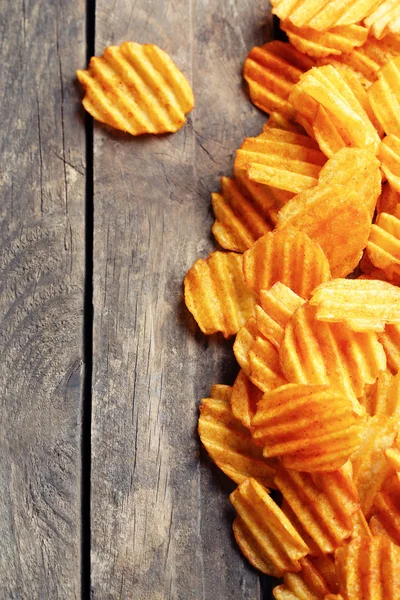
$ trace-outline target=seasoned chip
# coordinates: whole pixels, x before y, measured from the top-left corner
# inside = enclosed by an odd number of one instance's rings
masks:
[[[384,271],[389,280],[393,280],[400,276],[400,219],[386,213],[380,213],[377,218],[376,223],[372,225],[369,238],[367,245],[367,255],[374,266]]]
[[[265,132],[270,129],[280,129],[286,131],[303,135],[305,135],[305,132],[301,125],[288,119],[278,112],[274,112],[270,114],[268,121],[264,124],[263,129],[264,133]]]
[[[379,40],[389,34],[400,35],[400,6],[397,0],[385,0],[378,3],[377,7],[368,17],[363,20],[366,27],[370,28],[372,35]]]
[[[296,309],[304,303],[303,299],[285,285],[278,281],[268,290],[261,290],[260,295],[261,306],[256,306],[256,314],[257,326],[261,334],[279,349],[283,339],[285,326]]]
[[[377,335],[371,332],[354,332],[341,323],[326,323],[316,320],[316,308],[306,303],[298,309],[293,315],[286,326],[284,339],[280,351],[283,374],[289,382],[315,385],[326,384],[353,399],[355,408],[359,406],[357,399],[363,395],[365,383],[373,384],[381,371],[386,368],[386,357],[382,345],[378,342]]]
[[[260,333],[258,327],[256,317],[250,317],[237,333],[233,347],[233,351],[236,359],[239,365],[246,375],[249,376],[250,372],[250,366],[249,351],[256,339],[256,338]]]
[[[349,544],[343,546],[336,551],[335,556],[336,567],[340,583],[340,587],[344,600],[397,600],[400,596],[400,549],[382,535],[371,538],[358,537]]]
[[[237,376],[232,389],[232,393],[230,401],[233,414],[245,427],[250,428],[251,424],[251,420],[256,411],[257,403],[262,399],[263,392],[252,383],[242,368]]]
[[[400,327],[397,325],[387,325],[384,332],[379,335],[379,340],[383,347],[386,354],[387,360],[387,366],[391,373],[396,374],[400,371]]]
[[[313,68],[301,77],[299,82],[293,87],[289,98],[297,112],[297,118],[302,125],[308,124],[307,131],[311,129],[322,151],[329,157],[344,147],[355,147],[367,149],[376,154],[380,141],[378,133],[371,121],[364,107],[359,100],[359,89],[356,95],[342,73],[331,65],[327,65],[317,68]]]
[[[312,59],[299,52],[289,44],[281,41],[272,41],[260,47],[255,46],[248,55],[245,61],[243,69],[243,75],[249,86],[250,97],[255,106],[269,114],[276,112],[293,121],[294,110],[288,99],[292,87],[299,79],[300,75],[312,67],[314,63]]]
[[[252,441],[250,432],[233,415],[229,401],[225,399],[206,398],[201,401],[198,429],[200,438],[211,458],[224,473],[234,481],[239,484],[249,477],[253,477],[262,484],[274,488],[273,480],[275,471],[274,464],[263,457],[261,448],[257,447]]]
[[[265,457],[279,457],[286,468],[307,472],[331,472],[345,464],[352,453],[360,446],[364,420],[354,411],[351,399],[325,386],[289,384],[264,394],[262,400],[258,403],[256,413],[252,420],[253,436],[257,444],[264,445],[263,453]]]
[[[400,473],[394,473],[385,483],[381,491],[375,497],[372,511],[373,515],[370,520],[370,525],[372,532],[376,535],[383,534],[395,544],[400,545]]]
[[[273,595],[276,600],[291,600],[295,599],[302,600],[324,600],[326,594],[328,594],[332,591],[329,587],[328,583],[316,566],[308,557],[300,559],[301,571],[297,573],[285,573],[283,577],[284,584],[274,588]]]
[[[353,530],[353,521],[352,517],[359,507],[358,495],[351,477],[351,469],[346,465],[333,473],[315,474],[310,474],[282,468],[278,469],[275,479],[275,483],[303,528],[312,539],[321,554],[331,553],[343,543],[351,534]]]
[[[111,46],[106,48],[102,57],[92,57],[87,71],[77,70],[77,76],[85,91],[83,102],[85,109],[96,119],[113,127],[134,135],[149,133],[157,134],[176,131],[182,127],[186,120],[185,116],[194,106],[193,92],[187,80],[167,54],[155,45],[125,42],[119,46]]]
[[[275,346],[268,340],[261,336],[257,336],[249,351],[250,373],[249,377],[254,385],[255,385],[264,392],[268,391],[286,383],[282,373],[279,358],[279,353]]]
[[[216,384],[212,386],[210,395],[211,399],[224,401],[226,402],[230,402],[233,391],[232,386],[220,384]]]
[[[364,398],[360,399],[363,405],[371,416],[382,414],[394,418],[399,422],[400,420],[400,373],[393,375],[388,371],[382,371],[374,384],[370,388],[366,390]]]
[[[383,212],[394,216],[400,220],[400,193],[394,190],[388,182],[387,182],[382,185],[382,192],[378,200],[377,205],[377,211],[378,215]]]
[[[378,73],[378,79],[368,90],[369,99],[373,110],[382,127],[386,134],[393,134],[400,138],[400,57],[397,57],[383,66]]]
[[[400,139],[392,134],[385,137],[380,146],[378,157],[381,162],[381,168],[389,183],[396,192],[400,193]]]
[[[301,567],[299,560],[308,554],[308,548],[277,504],[270,498],[268,491],[253,479],[247,479],[230,495],[230,499],[238,514],[233,526],[234,535],[243,553],[252,564],[263,572],[279,578],[286,571],[300,571]]]
[[[325,57],[329,55],[339,55],[350,52],[353,48],[361,46],[364,44],[368,36],[368,28],[355,24],[336,27],[324,32],[319,32],[308,27],[300,28],[295,26],[290,21],[286,21],[281,24],[281,29],[286,32],[291,43],[301,52],[313,57]]]
[[[328,261],[319,245],[314,242],[304,233],[287,227],[284,231],[268,233],[257,241],[251,248],[244,253],[243,266],[246,284],[258,294],[263,290],[268,290],[278,281],[289,287],[297,294],[303,298],[307,298],[313,289],[321,283],[330,279],[330,271]]]
[[[363,250],[366,246],[371,227],[371,220],[369,211],[363,204],[363,200],[352,188],[341,185],[321,185],[297,195],[280,210],[276,229],[284,231],[286,227],[296,228],[308,236],[322,248],[329,262],[333,277],[344,277],[353,271],[360,259]]]

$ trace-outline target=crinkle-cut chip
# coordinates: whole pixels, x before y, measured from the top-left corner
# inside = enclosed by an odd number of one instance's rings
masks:
[[[321,554],[331,553],[343,543],[351,534],[353,530],[353,522],[352,517],[359,507],[358,495],[352,480],[350,468],[346,465],[333,473],[312,474],[279,468],[275,477],[275,484],[288,504],[303,528],[312,539]]]
[[[308,558],[322,576],[327,583],[328,587],[334,592],[339,592],[339,583],[337,579],[336,571],[335,566],[334,559],[333,555],[327,555],[323,555],[315,557],[308,557]]]
[[[383,212],[394,216],[400,220],[400,193],[394,190],[388,182],[384,182],[382,186],[382,192],[378,200],[376,209],[378,215]]]
[[[293,24],[298,27],[309,27],[317,31],[326,31],[334,27],[344,25],[348,25],[362,21],[376,5],[376,0],[272,0],[273,12],[283,21],[289,20]]]
[[[253,479],[249,478],[240,485],[229,497],[238,514],[233,526],[234,535],[243,553],[252,564],[263,572],[279,578],[286,571],[298,572],[301,568],[299,560],[308,554],[308,548],[277,504],[270,498],[268,491]]]
[[[304,129],[297,123],[287,119],[281,114],[277,112],[274,112],[270,114],[268,121],[264,124],[263,129],[264,132],[270,129],[280,129],[286,131],[303,135],[305,135]]]
[[[348,188],[354,189],[364,201],[364,205],[370,214],[372,219],[377,201],[381,193],[381,183],[380,162],[370,151],[356,148],[343,148],[330,158],[321,170],[319,176],[319,185],[330,185],[335,184],[342,185]]]
[[[234,179],[242,194],[249,198],[251,197],[255,207],[260,212],[274,224],[276,223],[277,218],[277,214],[281,207],[292,197],[292,193],[268,186],[263,185],[249,180],[245,170],[241,170],[237,169],[235,173]]]
[[[360,447],[351,458],[353,465],[353,479],[358,491],[362,508],[364,515],[368,518],[370,515],[375,495],[380,491],[386,479],[393,471],[385,455],[385,451],[393,446],[396,435],[397,424],[394,420],[383,415],[377,415],[370,419],[364,433],[362,443]]]
[[[239,252],[243,252],[249,248],[258,238],[272,230],[273,226],[269,219],[268,215],[263,214],[255,203],[252,197],[244,195],[237,184],[235,180],[227,177],[222,177],[221,182],[221,193],[212,193],[212,205],[216,219],[212,228],[212,231],[218,243],[225,249]]]
[[[397,444],[396,446],[387,450],[386,449],[385,455],[388,461],[391,466],[395,471],[400,472],[400,450],[398,442],[398,435],[396,439]]]
[[[235,380],[230,401],[233,414],[244,426],[250,429],[251,424],[251,420],[256,411],[257,403],[262,399],[263,392],[252,383],[245,373],[243,369],[241,369]]]
[[[368,94],[371,106],[377,118],[386,134],[393,134],[400,138],[400,56],[384,64],[378,73],[378,79],[368,90]]]
[[[297,573],[286,572],[283,577],[284,584],[274,588],[273,595],[276,600],[290,600],[294,599],[303,600],[324,600],[326,594],[331,593],[331,590],[326,580],[313,562],[307,557],[300,560],[301,571]]]
[[[222,331],[224,338],[236,334],[249,317],[254,315],[256,302],[254,294],[247,286],[244,280],[242,267],[243,261],[243,255],[230,252],[222,252],[218,251],[210,254],[206,260],[199,259],[187,273],[184,281],[186,306],[194,317],[203,333],[211,334]]]
[[[273,481],[275,470],[273,463],[262,457],[262,450],[253,444],[250,432],[233,415],[229,400],[209,398],[201,400],[198,428],[200,438],[211,458],[224,473],[234,481],[239,484],[249,477],[253,477],[262,484],[269,487],[274,487]]]
[[[215,400],[219,400],[223,401],[230,402],[233,391],[233,387],[228,385],[218,384],[214,384],[211,389],[210,397]]]
[[[400,373],[393,375],[388,371],[382,371],[379,375],[375,383],[367,389],[361,401],[370,416],[379,415],[383,415],[394,418],[400,422]]]
[[[365,26],[369,28],[373,36],[379,40],[389,34],[400,35],[400,5],[398,0],[386,0],[379,3],[377,7],[364,21]]]
[[[296,309],[304,303],[304,299],[299,296],[288,287],[278,280],[269,290],[260,290],[260,297],[261,306],[256,306],[256,314],[257,326],[261,334],[279,349],[283,339],[285,326]]]
[[[355,24],[335,27],[325,32],[319,32],[308,27],[300,28],[287,21],[281,24],[281,29],[286,32],[291,43],[301,52],[313,57],[325,57],[331,55],[339,55],[350,52],[356,47],[362,46],[365,42],[368,36],[368,28]]]
[[[235,172],[239,170],[246,170],[249,179],[258,183],[293,193],[293,194],[317,185],[320,168],[326,163],[326,157],[319,149],[317,143],[308,136],[279,129],[267,129],[257,137],[245,139],[240,149],[236,151]]]
[[[378,157],[381,162],[381,168],[389,183],[396,192],[400,193],[400,138],[391,134],[385,137],[381,143],[378,155]]]
[[[256,413],[252,420],[252,432],[255,443],[264,445],[263,455],[268,458],[279,457],[284,468],[307,472],[333,472],[346,463],[350,456],[361,445],[361,435],[364,425],[363,419],[354,412],[351,399],[326,386],[288,384],[265,394],[257,406]]]
[[[371,226],[370,213],[363,204],[363,200],[352,187],[346,187],[342,185],[322,185],[298,194],[285,205],[279,212],[276,230],[272,235],[285,231],[287,227],[296,228],[305,234],[320,246],[329,262],[331,272],[333,277],[345,277],[355,269],[367,244]]]
[[[379,335],[379,340],[383,347],[386,354],[387,360],[387,364],[388,368],[392,374],[397,374],[400,370],[400,327],[397,325],[387,325],[384,332]]]
[[[91,57],[88,70],[77,70],[77,77],[85,90],[84,107],[95,119],[120,130],[136,135],[147,133],[158,134],[178,131],[186,121],[185,115],[194,107],[193,93],[187,80],[169,56],[163,50],[152,44],[140,44],[133,42],[125,42],[118,46],[111,46],[106,48],[102,57]]]
[[[288,99],[292,87],[299,79],[300,75],[315,65],[313,60],[299,52],[291,44],[276,40],[268,43],[260,47],[256,46],[249,53],[244,63],[243,75],[249,86],[249,91],[251,100],[255,106],[269,114],[276,112],[290,120],[294,120],[294,110]]]
[[[305,303],[293,315],[286,326],[284,338],[280,351],[280,355],[283,373],[288,382],[316,385],[326,384],[353,399],[355,409],[364,412],[356,399],[362,396],[365,384],[373,384],[381,371],[386,368],[386,357],[382,345],[378,342],[377,335],[372,332],[354,332],[341,323],[326,323],[315,320],[316,308]]]
[[[400,596],[400,548],[395,545],[388,539],[383,536],[376,536],[371,539],[360,537],[341,547],[335,553],[335,561],[340,583],[340,587],[344,600],[397,600]]]
[[[363,513],[361,509],[358,509],[353,515],[353,531],[350,539],[355,539],[356,537],[365,536],[372,538],[372,533]]]
[[[264,392],[268,391],[286,383],[286,381],[282,374],[279,359],[279,353],[275,346],[270,341],[265,339],[261,336],[257,336],[256,340],[252,345],[249,352],[250,372],[249,377],[253,384]]]
[[[279,281],[288,287],[302,298],[307,298],[313,289],[321,283],[330,279],[330,271],[328,261],[319,245],[311,240],[305,233],[287,227],[284,231],[268,233],[257,241],[251,248],[244,253],[243,265],[245,280],[250,289],[259,294],[263,290],[267,290]]]
[[[239,330],[236,336],[233,346],[233,351],[236,359],[239,365],[246,375],[249,376],[250,372],[250,367],[249,352],[251,347],[260,333],[258,327],[257,322],[255,317],[250,317],[246,322]]]
[[[374,535],[384,535],[400,547],[400,473],[394,473],[385,483],[381,491],[375,496],[373,510],[373,515],[370,520],[370,526]]]
[[[367,149],[376,154],[380,141],[378,133],[371,121],[363,105],[359,101],[360,91],[354,92],[341,72],[330,65],[315,67],[303,75],[291,91],[290,100],[297,112],[297,119],[299,115],[308,122],[321,149],[326,155],[330,157],[343,147],[355,147]]]
[[[389,280],[395,279],[400,276],[400,219],[386,213],[380,213],[377,218],[376,223],[372,225],[367,245],[367,255],[374,266],[384,271]]]
[[[383,332],[387,323],[400,324],[400,288],[384,281],[372,280],[348,279],[337,278],[322,284],[313,290],[310,300],[310,305],[317,307],[316,320],[327,322],[342,322],[354,331],[368,331]]]

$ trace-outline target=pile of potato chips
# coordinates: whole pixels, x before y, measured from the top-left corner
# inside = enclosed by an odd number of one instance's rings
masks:
[[[221,191],[211,196],[216,219],[212,231],[222,249],[195,263],[185,277],[185,302],[204,334],[236,335],[233,350],[241,369],[233,386],[215,385],[200,407],[199,434],[211,458],[238,486],[229,498],[238,513],[233,525],[235,538],[245,556],[259,571],[284,580],[274,591],[276,600],[392,600],[400,596],[400,282],[400,3],[396,0],[272,0],[273,9],[291,43],[276,41],[251,49],[243,69],[253,103],[271,116],[258,137],[246,139],[236,153],[233,178],[222,177]]]

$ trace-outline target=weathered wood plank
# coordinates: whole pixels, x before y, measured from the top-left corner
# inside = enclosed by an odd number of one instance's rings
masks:
[[[83,284],[84,274],[84,235],[85,179],[84,175],[85,133],[74,81],[74,69],[85,62],[85,1],[71,3],[25,0],[18,3],[11,1],[0,2],[0,21],[2,25],[0,97],[2,114],[0,133],[0,404],[0,599],[72,599],[80,597],[80,424]]]
[[[220,175],[231,171],[233,152],[245,136],[258,132],[264,119],[250,104],[242,88],[241,65],[250,47],[265,40],[266,0],[234,2],[226,0],[160,2],[156,0],[117,0],[112,4],[98,0],[96,19],[96,54],[100,54],[107,45],[128,40],[156,43],[169,52],[193,83],[196,107],[183,130],[172,136],[135,139],[100,125],[95,126],[94,169],[94,344],[92,429],[92,591],[94,599],[158,599],[175,598],[185,600],[237,598],[251,600],[260,598],[259,576],[246,564],[233,544],[231,529],[232,514],[227,497],[233,486],[210,463],[201,451],[196,432],[197,406],[201,396],[208,395],[212,382],[232,383],[235,369],[230,343],[200,335],[182,304],[182,283],[185,272],[199,256],[206,256],[214,246],[211,237],[210,192],[218,188]]]

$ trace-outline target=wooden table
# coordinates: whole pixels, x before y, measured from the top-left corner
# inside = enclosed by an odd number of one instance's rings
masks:
[[[253,600],[261,598],[260,579],[234,546],[231,530],[232,512],[227,497],[234,485],[217,471],[200,448],[196,430],[198,403],[214,383],[232,383],[235,371],[230,342],[200,334],[182,302],[182,279],[194,260],[212,251],[210,193],[218,189],[220,176],[231,172],[234,152],[245,136],[258,133],[265,118],[249,103],[242,85],[241,66],[250,48],[271,38],[271,19],[265,0],[87,0],[4,0],[0,4],[2,34],[1,53],[0,364],[1,392],[0,599],[49,600],[81,598],[135,600]],[[185,127],[175,135],[136,139],[94,123],[83,112],[74,70],[86,67],[88,57],[124,40],[156,43],[172,56],[192,83],[197,104]]]

